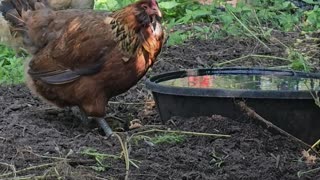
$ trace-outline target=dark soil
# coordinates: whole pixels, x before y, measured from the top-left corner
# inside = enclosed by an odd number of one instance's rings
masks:
[[[320,166],[320,164],[307,165],[301,157],[301,152],[307,148],[287,137],[273,134],[244,117],[234,120],[216,115],[209,117],[201,117],[186,119],[175,117],[165,125],[162,125],[152,100],[151,93],[145,88],[144,84],[146,77],[139,84],[126,93],[111,100],[108,107],[108,113],[129,121],[139,119],[144,126],[140,129],[130,131],[122,134],[123,137],[141,131],[156,128],[208,133],[218,133],[231,135],[231,138],[214,138],[199,136],[182,136],[182,142],[152,144],[147,136],[151,137],[164,135],[160,133],[143,134],[144,138],[140,136],[140,140],[130,141],[130,157],[139,167],[130,166],[129,179],[143,180],[148,179],[181,179],[185,180],[202,179],[284,179],[298,179],[297,172],[311,169]],[[83,126],[80,121],[70,110],[58,109],[46,104],[31,95],[28,89],[23,85],[0,87],[0,179],[27,178],[36,176],[45,179],[105,179],[124,179],[126,173],[124,160],[111,158],[101,159],[102,164],[98,164],[94,157],[82,153],[91,149],[103,154],[120,155],[122,150],[118,138],[112,137],[107,140],[96,126]],[[229,38],[215,41],[194,40],[187,42],[183,45],[165,48],[152,70],[148,73],[147,77],[163,72],[189,68],[213,67],[216,63],[250,54],[260,54],[280,56],[284,55],[285,49],[277,43],[269,43],[270,50],[265,49],[259,43],[252,40],[242,40]],[[227,65],[232,66],[281,66],[284,62],[250,58]],[[278,34],[284,44],[292,44],[297,34]],[[300,179],[320,179],[320,171],[305,175]]]

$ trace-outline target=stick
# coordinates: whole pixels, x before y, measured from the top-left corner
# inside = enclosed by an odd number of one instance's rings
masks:
[[[236,103],[240,108],[243,112],[245,112],[248,117],[255,119],[263,123],[268,127],[266,128],[271,128],[277,131],[281,134],[291,138],[294,140],[299,142],[304,145],[308,147],[310,147],[311,146],[307,144],[301,140],[293,136],[280,128],[269,121],[268,121],[255,112],[255,111],[246,105],[245,102],[241,101],[237,103]]]

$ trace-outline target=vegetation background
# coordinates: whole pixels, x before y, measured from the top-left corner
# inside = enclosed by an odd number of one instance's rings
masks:
[[[306,39],[296,39],[297,43],[292,47],[287,47],[287,57],[269,57],[272,58],[284,59],[288,61],[286,68],[307,71],[312,71],[312,58],[315,54],[313,46],[319,41],[319,38],[313,38],[310,34],[319,33],[320,25],[320,2],[316,0],[236,0],[229,1],[217,0],[158,0],[160,6],[164,14],[164,24],[169,35],[168,46],[178,45],[191,38],[212,39],[216,39],[233,36],[241,38],[251,38],[255,39],[266,46],[264,42],[276,40],[272,35],[274,31],[293,32],[299,32]],[[4,43],[0,46],[0,84],[12,84],[21,83],[24,81],[22,68],[24,59],[28,56],[25,52],[18,55]],[[135,1],[136,0],[96,0],[95,5],[95,9],[112,11],[120,8]],[[311,49],[307,51],[298,46],[305,40],[315,42],[310,44]]]

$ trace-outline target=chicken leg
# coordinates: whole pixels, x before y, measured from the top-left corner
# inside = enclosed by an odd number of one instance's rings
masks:
[[[93,119],[95,119],[106,135],[108,137],[110,137],[113,133],[113,132],[109,125],[105,120],[104,118],[98,118],[94,117]]]
[[[81,108],[77,107],[71,107],[72,112],[79,118],[84,125],[88,125],[92,120],[92,119],[96,120],[96,121],[102,129],[106,135],[107,137],[111,136],[113,132],[109,125],[108,124],[105,120],[104,118],[90,117],[88,117],[84,111]]]
[[[89,119],[85,112],[78,107],[72,107],[70,108],[72,112],[72,113],[80,119],[81,123],[83,123],[85,125],[89,125],[91,121],[90,117]]]

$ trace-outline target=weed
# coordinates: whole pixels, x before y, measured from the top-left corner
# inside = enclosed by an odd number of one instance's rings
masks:
[[[105,171],[106,169],[111,167],[111,165],[105,163],[106,160],[109,159],[121,160],[123,155],[122,153],[118,155],[116,155],[100,153],[95,149],[91,148],[88,148],[81,152],[81,154],[94,158],[97,163],[97,165],[95,166],[91,166],[91,168],[97,171]],[[133,160],[129,160],[129,163],[134,166],[138,168],[139,167],[135,164],[139,161]]]
[[[85,149],[81,154],[86,155],[90,157],[94,158],[97,163],[95,166],[91,166],[89,167],[95,170],[100,172],[105,170],[111,166],[104,163],[104,161],[108,158],[117,159],[121,158],[119,156],[106,154],[98,153],[97,150],[96,150],[92,148],[87,148],[89,149]]]
[[[13,50],[2,45],[0,45],[0,84],[14,84],[21,83],[24,81],[23,74],[23,58],[17,57],[16,58],[15,53]]]
[[[219,168],[223,166],[225,162],[225,158],[226,160],[229,156],[230,155],[226,155],[218,154],[214,148],[212,152],[211,151],[212,160],[211,158],[210,164],[213,164]]]
[[[291,60],[291,64],[289,65],[291,69],[296,70],[301,70],[306,72],[310,72],[311,68],[309,64],[308,58],[309,57],[305,56],[297,50],[293,49],[288,49],[288,60],[289,58]]]

